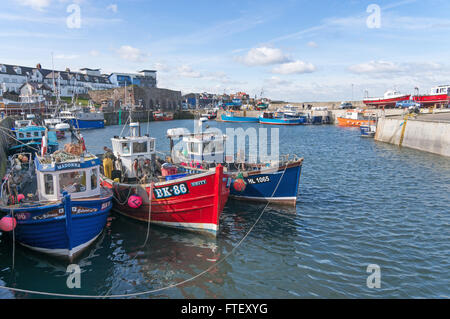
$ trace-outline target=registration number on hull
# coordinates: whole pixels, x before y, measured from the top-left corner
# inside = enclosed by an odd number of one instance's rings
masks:
[[[248,178],[247,180],[249,184],[257,184],[266,183],[270,182],[270,177],[268,176],[259,176],[261,177],[252,178]]]
[[[156,188],[153,190],[155,198],[158,199],[162,199],[183,195],[189,193],[189,190],[186,183],[182,183],[180,184],[176,184],[165,187],[160,188]]]

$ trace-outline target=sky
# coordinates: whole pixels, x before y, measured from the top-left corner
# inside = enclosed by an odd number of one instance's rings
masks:
[[[382,96],[386,90],[396,89],[404,93],[413,93],[416,87],[423,93],[427,93],[433,86],[450,84],[450,16],[450,0],[396,0],[392,1],[320,0],[227,0],[223,1],[189,0],[127,0],[0,0],[0,63],[29,66],[41,63],[43,68],[52,69],[52,53],[54,68],[58,70],[87,68],[101,68],[103,73],[122,72],[135,72],[145,69],[158,70],[158,87],[190,92],[231,93],[242,91],[254,96],[294,102],[360,100],[367,94],[372,97]]]

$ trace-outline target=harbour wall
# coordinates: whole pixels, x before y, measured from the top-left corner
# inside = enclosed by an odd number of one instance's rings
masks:
[[[0,176],[4,176],[6,172],[7,156],[7,152],[8,148],[11,144],[11,138],[6,134],[4,129],[11,129],[14,123],[12,118],[8,117],[7,118],[0,120]]]
[[[113,125],[119,125],[119,118],[121,124],[125,124],[130,114],[130,111],[124,111],[120,113],[118,112],[104,112],[105,124],[106,126]],[[132,120],[137,121],[142,123],[145,122],[153,121],[153,112],[148,110],[132,111]],[[175,111],[174,114],[174,119],[194,119],[194,114],[189,111]]]
[[[400,145],[401,137],[403,132],[403,140],[401,146],[450,157],[450,121],[435,120],[422,119],[410,119],[407,121],[403,131],[404,119],[400,117],[389,118],[388,116],[383,118],[379,118],[376,131],[375,140],[396,145]]]

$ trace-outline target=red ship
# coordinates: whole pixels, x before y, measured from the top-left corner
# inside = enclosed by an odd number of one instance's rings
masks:
[[[415,93],[413,97],[413,100],[419,103],[424,107],[447,107],[450,103],[450,85],[445,85],[432,88],[430,94],[424,95],[419,95],[418,88],[415,89]]]
[[[102,186],[113,189],[114,197],[114,211],[136,220],[177,228],[216,235],[219,229],[219,218],[229,196],[229,178],[223,173],[223,167],[219,166],[212,170],[199,174],[185,172],[178,172],[177,168],[167,163],[161,164],[156,157],[155,144],[155,139],[148,136],[139,136],[139,123],[131,123],[131,136],[112,138],[113,152],[116,157],[121,170],[112,172],[113,163],[108,163],[108,155],[104,161],[104,176],[102,176]]]
[[[173,114],[169,113],[161,112],[155,112],[153,115],[153,119],[156,121],[168,121],[173,120],[174,117]]]
[[[362,102],[368,106],[381,107],[395,107],[396,103],[396,102],[404,100],[409,100],[411,96],[410,94],[402,94],[398,91],[394,90],[392,90],[385,93],[383,98],[372,98],[366,97]]]

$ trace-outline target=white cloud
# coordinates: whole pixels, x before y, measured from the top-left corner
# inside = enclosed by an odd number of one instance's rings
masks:
[[[41,11],[45,8],[49,6],[51,2],[51,0],[16,0],[16,2],[23,6],[27,6],[30,7],[35,10]]]
[[[111,4],[105,9],[110,10],[115,13],[119,12],[118,11],[118,7],[117,4]]]
[[[308,46],[313,48],[317,48],[318,46],[318,44],[316,42],[312,41],[311,41],[307,43]]]
[[[148,55],[143,53],[140,49],[132,47],[128,45],[125,45],[120,47],[117,51],[121,58],[128,61],[135,62],[141,62],[145,61]]]
[[[96,50],[91,50],[89,53],[90,56],[94,57],[98,57],[100,54],[100,52]]]
[[[263,46],[263,47],[254,48],[249,51],[244,57],[240,57],[236,60],[250,66],[263,65],[267,65],[278,64],[290,61],[290,60],[280,49],[268,47]]]
[[[178,68],[178,70],[179,74],[184,77],[193,78],[199,78],[203,76],[198,72],[193,70],[190,66],[186,65],[183,65]]]
[[[310,73],[314,72],[317,68],[312,64],[298,60],[291,62],[285,63],[279,66],[274,68],[272,71],[273,73],[282,74],[297,74]]]
[[[348,68],[351,72],[356,73],[390,73],[403,71],[404,69],[398,64],[392,63],[394,62],[385,61],[379,60],[381,61],[370,61],[370,62],[353,65],[352,65]]]

